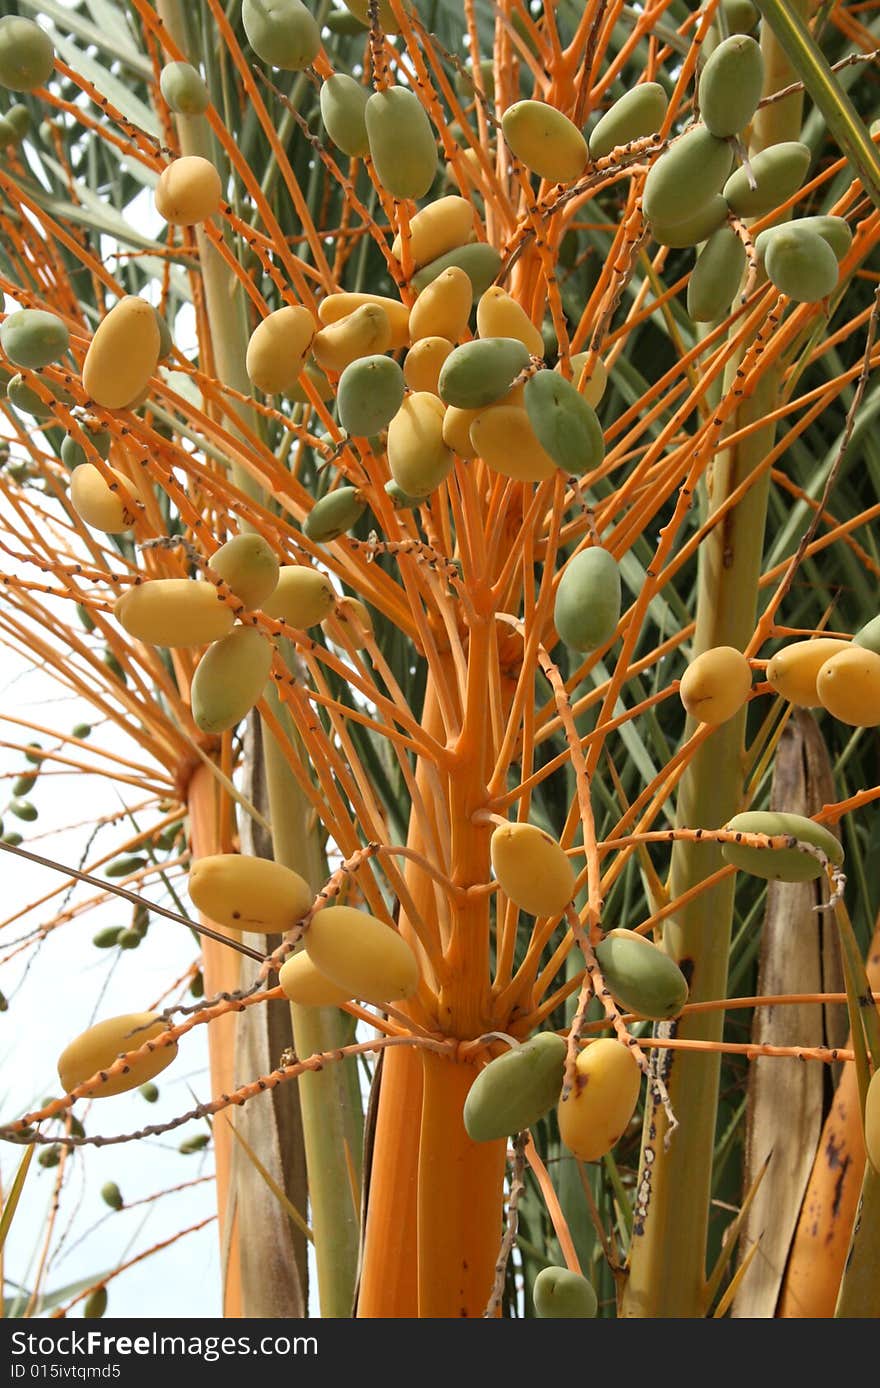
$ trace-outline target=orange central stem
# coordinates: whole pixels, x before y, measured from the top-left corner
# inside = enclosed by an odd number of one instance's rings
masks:
[[[418,1239],[419,1247],[418,1306],[420,1318],[478,1318],[483,1315],[490,1295],[502,1232],[504,1176],[507,1140],[475,1143],[466,1134],[462,1115],[465,1100],[478,1068],[426,1051],[422,1053],[424,1084],[419,1150],[418,1195]]]
[[[229,1123],[217,1123],[213,1128],[219,1229],[220,1233],[224,1318],[240,1318],[243,1314],[239,1231],[232,1170],[232,1133]],[[193,860],[223,851],[219,822],[218,783],[207,766],[201,766],[194,774],[189,784],[188,805]],[[213,1021],[208,1029],[211,1092],[215,1095],[227,1093],[235,1087],[235,1056],[236,1014],[232,1012]],[[202,968],[206,993],[210,998],[221,992],[234,992],[240,988],[240,964],[237,952],[205,937],[202,941]]]

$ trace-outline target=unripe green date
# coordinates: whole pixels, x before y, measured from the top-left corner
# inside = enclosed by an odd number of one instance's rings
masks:
[[[690,129],[655,161],[649,172],[644,186],[643,205],[645,215],[652,224],[672,225],[692,216],[721,191],[729,173],[733,157],[730,146],[702,127],[698,126]]]
[[[242,21],[248,42],[256,55],[269,66],[290,71],[301,71],[314,61],[321,49],[320,29],[312,14],[300,0],[242,0]]]
[[[478,1142],[497,1140],[529,1128],[547,1113],[558,1100],[562,1088],[566,1041],[554,1032],[542,1032],[490,1061],[478,1074],[468,1093],[463,1112],[464,1125],[469,1138]]]
[[[589,138],[589,151],[592,159],[597,160],[609,154],[616,148],[659,131],[667,112],[668,102],[665,90],[657,82],[646,82],[637,85],[618,99],[598,121]]]
[[[837,259],[827,241],[813,231],[801,227],[795,222],[779,229],[767,245],[765,253],[765,266],[768,277],[775,287],[795,302],[818,302],[832,293],[837,285],[839,273]]]
[[[607,987],[616,1001],[629,1011],[653,1020],[664,1020],[678,1015],[687,1001],[688,985],[683,973],[673,960],[655,944],[628,929],[614,929],[596,946],[595,953]]]
[[[23,309],[10,313],[0,327],[0,345],[7,358],[16,365],[27,369],[36,370],[60,360],[69,346],[69,334],[66,324],[55,314],[43,310]]]
[[[715,47],[704,68],[699,83],[699,104],[702,118],[711,133],[720,138],[730,137],[744,130],[752,118],[761,98],[764,76],[764,63],[758,43],[748,35],[734,34]]]
[[[48,34],[29,18],[8,15],[0,19],[0,86],[15,91],[32,91],[46,84],[54,69],[54,49]]]
[[[746,251],[737,233],[730,226],[723,226],[712,234],[699,254],[688,284],[687,305],[689,316],[696,322],[713,322],[727,313],[740,285],[746,265]]]
[[[572,182],[582,172],[587,159],[587,146],[582,134],[569,118],[548,103],[532,100],[522,100],[505,110],[501,123],[504,137],[513,154],[532,172],[549,181],[561,183]]]
[[[225,637],[209,647],[197,666],[191,685],[191,706],[195,724],[202,732],[218,734],[236,726],[258,702],[271,672],[272,645],[263,634],[252,627],[237,626]]]
[[[386,428],[403,403],[405,388],[404,376],[400,366],[393,358],[381,354],[361,358],[349,364],[342,372],[337,390],[337,406],[340,423],[350,435],[369,437],[378,434]]]
[[[779,880],[789,882],[804,882],[813,880],[824,874],[823,864],[816,858],[795,848],[775,850],[725,842],[722,846],[722,857],[739,869],[766,880]],[[844,857],[843,847],[829,829],[801,815],[781,812],[747,811],[736,816],[723,827],[730,832],[793,836],[822,850],[834,866],[841,867]]]
[[[566,566],[557,589],[554,610],[554,624],[561,639],[573,649],[585,652],[597,649],[612,640],[620,618],[621,598],[621,582],[618,564],[608,551],[598,546],[594,546],[575,555]]]
[[[555,371],[543,370],[530,377],[525,386],[524,403],[531,425],[541,446],[566,473],[580,476],[599,466],[605,454],[604,438],[596,413],[573,384]]]
[[[778,231],[791,227],[814,232],[827,242],[839,263],[849,250],[853,239],[852,230],[844,218],[830,215],[817,215],[799,218],[795,221],[768,228],[755,237],[754,246],[759,260],[763,261],[768,247]]]
[[[595,1318],[598,1308],[598,1300],[592,1284],[583,1276],[565,1268],[555,1267],[546,1267],[536,1276],[533,1292],[535,1313],[537,1318]]]
[[[480,409],[496,402],[508,392],[515,378],[529,363],[529,350],[520,340],[509,338],[478,339],[455,348],[441,368],[438,384],[440,397],[447,404],[462,409]]]
[[[366,500],[357,488],[345,486],[328,493],[316,502],[303,525],[303,531],[306,536],[317,543],[329,543],[351,529],[366,511]]]
[[[392,196],[402,199],[418,199],[426,195],[434,179],[438,164],[436,139],[428,115],[415,93],[409,89],[397,86],[373,93],[365,105],[365,119],[371,158],[379,181]]]
[[[351,157],[363,157],[370,152],[365,117],[365,108],[370,96],[370,89],[346,74],[336,72],[322,83],[320,94],[320,105],[322,120],[330,138],[342,152]]]
[[[171,110],[178,114],[193,116],[204,114],[210,104],[210,97],[206,84],[198,72],[190,63],[182,61],[173,61],[164,66],[160,74],[160,86],[161,94]]]
[[[739,217],[757,217],[771,211],[791,197],[801,185],[810,163],[811,155],[808,147],[799,141],[786,141],[769,147],[752,156],[750,162],[756,188],[750,187],[746,167],[739,167],[725,182],[722,193],[731,210]]]
[[[476,242],[457,247],[425,265],[414,274],[411,281],[413,289],[419,293],[445,270],[451,266],[461,268],[467,274],[472,286],[472,302],[476,303],[493,282],[501,267],[501,255],[495,248],[484,242]]]

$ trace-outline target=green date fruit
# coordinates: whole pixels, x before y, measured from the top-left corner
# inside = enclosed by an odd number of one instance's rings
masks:
[[[327,494],[316,502],[303,525],[303,531],[306,536],[317,543],[329,543],[350,530],[365,512],[366,502],[361,492],[353,487],[343,486]]]
[[[690,217],[712,200],[713,196],[721,191],[730,171],[733,155],[729,143],[714,136],[701,125],[691,128],[655,161],[649,172],[644,186],[643,205],[645,215],[652,224],[671,225]]]
[[[426,195],[434,179],[438,165],[437,145],[429,117],[415,93],[410,89],[398,86],[372,93],[365,106],[365,119],[371,157],[379,182],[393,197],[401,199],[419,199]]]
[[[688,986],[684,974],[671,958],[651,941],[626,929],[614,929],[596,946],[595,953],[607,986],[612,995],[626,1010],[654,1020],[665,1020],[678,1015],[687,1000]]]
[[[530,362],[529,350],[521,341],[511,338],[485,338],[462,344],[454,349],[444,362],[439,375],[438,387],[440,398],[447,404],[462,409],[480,409],[497,401],[508,392],[515,378]]]
[[[565,1268],[551,1266],[542,1269],[535,1280],[533,1294],[535,1313],[538,1318],[593,1318],[597,1315],[598,1303],[596,1293],[591,1283],[581,1275]]]
[[[604,457],[605,449],[603,433],[595,411],[573,384],[553,370],[541,370],[527,381],[524,392],[524,403],[533,430],[542,447],[565,472],[579,476],[597,467]]]
[[[312,63],[321,49],[320,29],[312,14],[300,0],[242,0],[242,19],[247,40],[256,55],[269,66],[291,71],[301,71]]]
[[[668,99],[664,88],[657,82],[646,82],[637,85],[618,99],[598,121],[589,138],[589,151],[592,159],[597,160],[609,154],[616,148],[659,131],[667,111]]]
[[[818,859],[795,848],[774,850],[726,842],[722,847],[722,857],[739,869],[766,880],[779,880],[789,882],[813,881],[824,873],[824,867]],[[840,868],[844,859],[843,846],[826,827],[798,814],[777,812],[747,811],[734,817],[723,827],[732,832],[793,836],[822,850],[833,865]]]
[[[726,181],[721,191],[731,210],[739,217],[757,217],[773,210],[795,193],[801,185],[810,163],[811,154],[807,145],[797,141],[787,141],[769,147],[752,156],[750,162],[756,186],[751,188],[745,166],[738,168]]]
[[[478,1074],[468,1093],[463,1112],[465,1129],[472,1140],[480,1142],[500,1139],[528,1128],[546,1114],[558,1101],[562,1086],[566,1046],[565,1039],[552,1032],[541,1032],[518,1047],[510,1049],[487,1064]]]
[[[701,115],[709,132],[720,138],[732,136],[745,129],[755,112],[762,93],[764,74],[764,65],[760,47],[754,39],[744,34],[735,34],[722,42],[714,49],[703,70],[699,84],[699,102]]]
[[[746,251],[740,239],[732,227],[723,226],[712,234],[699,254],[688,284],[687,305],[689,316],[696,322],[713,322],[726,314],[740,285],[746,265]]]
[[[69,334],[66,324],[55,314],[43,310],[23,309],[10,313],[0,327],[0,345],[8,359],[18,366],[26,369],[37,370],[59,360],[67,350],[69,343]]]
[[[566,565],[556,593],[554,612],[554,622],[560,638],[573,649],[585,652],[597,649],[612,640],[620,618],[621,598],[621,582],[618,564],[608,551],[598,546],[593,546],[575,555]]]
[[[338,385],[337,406],[340,423],[350,435],[368,437],[376,435],[386,428],[403,403],[405,391],[405,382],[402,367],[392,358],[381,354],[361,358],[351,363],[343,370]]]

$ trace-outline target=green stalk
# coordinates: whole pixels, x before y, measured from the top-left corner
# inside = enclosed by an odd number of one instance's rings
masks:
[[[757,5],[789,62],[794,75],[802,81],[807,91],[822,114],[841,151],[848,159],[875,206],[880,207],[880,155],[844,89],[839,83],[801,16],[788,0],[756,0]]]
[[[844,1274],[835,1311],[835,1318],[880,1318],[880,1173],[873,1168],[870,1162],[866,1162],[862,1189]]]
[[[361,1099],[353,1061],[301,1078],[300,1099],[322,1318],[351,1316],[356,1272],[359,1219],[352,1194],[346,1146],[358,1181],[362,1141]],[[207,313],[210,325],[216,375],[225,384],[247,395],[251,389],[245,366],[249,328],[245,297],[240,285],[230,284],[230,271],[201,228],[196,228]],[[267,786],[275,858],[319,886],[327,875],[316,831],[308,827],[306,803],[274,737],[264,725]],[[351,1040],[349,1021],[336,1009],[291,1008],[295,1045],[302,1056],[335,1048]],[[205,117],[180,117],[177,124],[182,153],[216,159],[212,133]],[[180,47],[186,50],[183,0],[158,0],[157,9]],[[235,484],[255,499],[263,499],[259,485],[235,464],[232,469]],[[256,415],[246,407],[237,407],[255,432],[259,428]],[[274,709],[291,732],[293,745],[299,745],[279,703]]]
[[[667,1084],[679,1127],[665,1148],[667,1121],[663,1110],[647,1103],[628,1278],[619,1307],[621,1316],[655,1318],[704,1317],[707,1313],[706,1255],[720,1067],[718,1054],[668,1051]],[[700,547],[694,656],[721,644],[743,649],[754,632],[770,476],[766,473]],[[664,946],[689,977],[691,1002],[726,997],[735,883],[732,876],[691,900],[664,928]],[[676,816],[677,826],[719,828],[740,810],[744,780],[744,711],[718,728],[696,753],[681,783]],[[752,434],[736,448],[719,451],[704,490],[704,510],[710,517],[765,458],[775,439],[774,425]],[[670,897],[679,897],[724,866],[719,847],[680,841],[672,846]],[[763,109],[751,148],[794,138],[800,130],[801,100],[796,97]],[[781,379],[776,367],[763,376],[755,392],[737,411],[730,432],[765,417],[775,406]],[[776,90],[794,77],[772,33],[766,26],[762,37],[768,90]],[[714,1010],[680,1022],[676,1034],[689,1040],[720,1041],[725,1014]],[[726,373],[725,390],[730,386],[737,362]],[[687,736],[695,725],[688,719]]]
[[[361,1101],[356,1061],[352,1059],[300,1077],[299,1084],[321,1312],[322,1318],[348,1318],[352,1314],[359,1245],[359,1196],[355,1198],[346,1157],[347,1146],[356,1180],[360,1186],[363,1133]],[[278,742],[264,722],[263,728],[268,796],[271,808],[275,860],[303,875],[317,891],[327,877],[326,864],[315,831],[308,828],[310,806],[289,767]],[[296,1054],[304,1056],[341,1047],[353,1039],[352,1021],[337,1008],[312,1008],[290,1005]],[[296,746],[298,742],[293,726],[274,689],[268,694],[274,711]]]

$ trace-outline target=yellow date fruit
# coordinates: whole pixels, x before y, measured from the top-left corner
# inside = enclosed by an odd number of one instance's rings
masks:
[[[308,955],[319,972],[353,997],[379,1005],[410,997],[418,986],[420,972],[417,959],[411,948],[394,928],[363,911],[343,906],[330,906],[317,911],[304,937]]]
[[[189,226],[204,222],[219,211],[222,199],[222,185],[218,171],[212,163],[201,156],[190,155],[177,158],[162,171],[155,193],[156,211],[172,226]]]
[[[409,249],[414,269],[418,269],[450,251],[474,240],[473,211],[471,203],[458,195],[448,195],[433,201],[413,216],[409,228]],[[399,232],[392,242],[391,253],[398,261],[402,260],[402,239]]]
[[[267,615],[278,620],[284,620],[297,629],[304,630],[321,622],[333,609],[336,599],[336,594],[332,584],[327,576],[305,565],[291,565],[280,568],[278,583],[271,597],[264,603],[263,608]]]
[[[309,885],[299,874],[272,860],[237,854],[221,854],[203,857],[194,861],[189,874],[189,894],[196,908],[214,923],[237,932],[283,934],[291,930],[312,906],[315,895]]]
[[[532,356],[544,357],[544,344],[541,332],[531,321],[525,311],[517,301],[500,286],[491,286],[481,296],[477,305],[477,330],[480,338],[499,338],[516,339],[524,344]]]
[[[153,306],[137,296],[125,296],[115,305],[98,326],[87,351],[82,370],[83,387],[87,395],[99,405],[108,409],[124,409],[146,389],[157,368],[161,343],[156,314]]]
[[[114,480],[114,486],[107,482],[95,464],[83,463],[72,472],[70,483],[70,499],[76,513],[89,527],[111,534],[121,534],[131,529],[135,522],[137,511],[126,477],[114,468],[108,469]]]
[[[421,499],[429,495],[446,479],[453,465],[453,456],[443,439],[444,404],[435,396],[426,392],[418,392],[408,396],[389,425],[387,441],[388,461],[392,476],[399,486],[409,497]]]
[[[872,727],[880,725],[880,656],[870,649],[852,643],[843,651],[831,656],[819,670],[816,687],[822,706],[841,722],[853,727]]]
[[[361,358],[385,353],[391,345],[391,327],[386,311],[378,304],[366,303],[347,315],[324,327],[315,336],[312,346],[313,355],[318,365],[326,370],[341,372],[353,362]]]
[[[525,823],[511,823],[494,829],[490,842],[490,855],[493,871],[504,893],[520,909],[534,916],[556,916],[562,913],[574,895],[575,873],[567,856],[556,840],[536,826]]]
[[[279,971],[278,980],[287,1000],[301,1006],[314,1007],[338,1006],[350,1000],[351,993],[325,977],[316,967],[304,948],[284,961]]]
[[[442,337],[453,343],[458,342],[467,332],[472,303],[473,291],[471,281],[464,270],[456,266],[449,266],[425,287],[414,304],[410,314],[410,333],[413,343],[428,337]]]
[[[316,333],[316,325],[312,314],[303,306],[286,306],[271,313],[259,323],[251,335],[246,352],[246,370],[251,383],[266,394],[288,394],[295,388]]]
[[[627,1127],[633,1115],[640,1090],[641,1072],[630,1047],[615,1038],[603,1038],[590,1043],[578,1056],[574,1088],[568,1098],[560,1101],[557,1111],[560,1139],[582,1162],[597,1161],[612,1149]]]
[[[526,409],[522,405],[501,403],[477,411],[469,430],[472,448],[492,470],[517,481],[530,482],[544,481],[556,474],[556,464],[535,435]]]
[[[187,579],[152,579],[131,587],[114,603],[114,615],[129,635],[141,641],[163,647],[182,647],[206,645],[227,635],[233,625],[234,615],[231,607],[223,602],[212,583]]]
[[[141,1012],[109,1018],[92,1026],[72,1041],[61,1054],[58,1061],[58,1074],[64,1090],[69,1092],[96,1074],[108,1070],[120,1055],[139,1048],[168,1030],[167,1023],[153,1013]],[[177,1053],[177,1045],[173,1043],[155,1049],[136,1061],[132,1061],[127,1071],[114,1077],[94,1090],[90,1098],[110,1097],[137,1088],[163,1071],[174,1059]]]
[[[406,385],[414,392],[426,392],[437,395],[440,370],[453,349],[453,343],[443,336],[426,336],[415,342],[407,354],[403,367],[403,374]]]
[[[247,609],[260,608],[277,587],[280,569],[279,562],[270,544],[257,533],[245,533],[232,538],[219,548],[210,559],[210,566],[226,583]]]
[[[712,725],[718,725],[725,722],[739,711],[748,698],[751,687],[752,675],[748,660],[741,652],[731,646],[719,646],[704,651],[691,662],[681,679],[679,692],[681,700],[687,712],[698,721]]]
[[[822,706],[817,687],[817,680],[820,669],[831,657],[848,648],[849,643],[840,639],[820,637],[814,640],[805,640],[792,643],[784,647],[771,658],[766,668],[766,677],[774,691],[796,706],[810,708]]]
[[[386,314],[391,330],[389,349],[394,351],[407,345],[410,339],[409,324],[410,310],[398,300],[377,294],[350,291],[335,293],[327,296],[319,305],[318,314],[321,324],[327,326],[349,316],[357,309],[367,305],[379,306]]]

